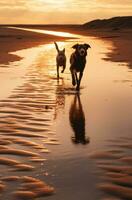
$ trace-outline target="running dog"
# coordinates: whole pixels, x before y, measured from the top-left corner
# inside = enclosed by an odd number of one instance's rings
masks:
[[[76,51],[72,53],[70,59],[70,69],[72,77],[72,84],[73,86],[77,85],[76,88],[77,91],[81,90],[80,89],[80,85],[83,74],[84,69],[86,64],[86,60],[87,52],[88,48],[91,48],[89,44],[75,44],[75,45],[71,47]],[[79,73],[79,77],[78,78],[77,73]]]
[[[54,42],[57,52],[58,52],[56,58],[57,73],[57,78],[59,78],[59,67],[63,67],[62,71],[60,72],[63,73],[66,67],[66,60],[65,51],[65,47],[63,50],[59,50],[59,48],[56,42]]]

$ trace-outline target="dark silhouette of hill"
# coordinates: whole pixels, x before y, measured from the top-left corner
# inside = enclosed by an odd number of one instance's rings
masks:
[[[97,29],[104,28],[118,29],[127,28],[132,28],[132,16],[123,16],[121,17],[114,17],[109,19],[105,19],[99,20],[101,19],[94,20],[84,24],[83,25],[84,28],[92,28],[96,29],[99,28]]]

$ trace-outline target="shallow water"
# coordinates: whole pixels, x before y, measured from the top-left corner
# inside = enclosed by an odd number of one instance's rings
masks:
[[[122,167],[126,164],[122,164],[120,159],[130,161],[131,151],[131,137],[132,125],[131,127],[132,105],[131,100],[132,96],[131,89],[131,72],[124,63],[115,63],[103,60],[112,47],[111,44],[95,38],[82,36],[80,39],[70,39],[65,42],[57,42],[60,48],[66,47],[67,63],[65,74],[62,74],[59,82],[56,78],[56,71],[55,60],[56,52],[54,44],[43,45],[38,47],[19,51],[14,53],[24,58],[21,61],[10,64],[11,69],[7,67],[3,72],[6,76],[7,72],[10,72],[9,81],[6,82],[7,88],[6,94],[1,95],[0,110],[0,133],[1,141],[0,146],[1,186],[1,191],[2,198],[9,199],[33,199],[43,197],[48,194],[52,194],[55,187],[55,194],[44,199],[62,200],[61,199],[83,200],[90,199],[95,200],[110,197],[113,195],[123,200],[124,196],[118,195],[109,183],[114,180],[109,180],[106,174],[116,171],[122,173],[122,169],[113,169],[113,162]],[[72,51],[72,44],[79,43],[89,43],[92,48],[88,52],[87,64],[82,81],[79,95],[71,85],[71,79],[69,71],[69,58]],[[35,184],[31,187],[25,184],[26,180],[25,176],[29,176],[28,179],[35,178],[35,180],[28,180],[30,185]],[[15,73],[19,80],[11,81]],[[101,178],[106,175],[105,185],[99,185],[105,180]],[[40,185],[43,191],[38,191]],[[125,174],[132,176],[129,172]],[[11,179],[12,175],[17,177]],[[10,176],[6,180],[5,176]],[[50,186],[45,186],[44,182]],[[8,85],[12,86],[9,90]],[[79,136],[79,144],[77,142]],[[112,165],[109,169],[108,165]],[[129,167],[129,162],[126,167]]]
[[[29,31],[39,33],[51,35],[57,36],[70,38],[73,37],[74,38],[78,36],[82,36],[81,35],[73,34],[66,32],[55,31],[47,30],[34,29],[30,28],[24,28],[16,27],[12,26],[14,27],[7,27],[10,28],[21,30]]]

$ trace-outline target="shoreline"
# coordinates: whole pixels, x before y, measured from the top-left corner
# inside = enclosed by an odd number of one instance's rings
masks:
[[[67,39],[67,37],[63,37],[50,35],[46,34],[32,32],[21,30],[12,29],[4,28],[0,28],[0,44],[1,42],[0,49],[0,55],[1,53],[0,60],[0,65],[4,64],[7,65],[11,62],[22,60],[20,59],[22,58],[14,54],[10,54],[13,52],[25,49],[32,48],[37,46],[47,44],[56,41],[63,41]]]
[[[109,54],[107,54],[107,59],[114,62],[127,62],[130,69],[132,68],[132,59],[131,55],[132,49],[132,39],[131,41],[132,30],[130,29],[122,29],[117,31],[113,30],[105,29],[87,29],[83,28],[82,29],[80,25],[66,25],[62,26],[58,25],[43,25],[45,26],[39,25],[18,25],[15,27],[28,28],[32,28],[57,31],[61,31],[70,33],[75,34],[81,34],[79,35],[94,37],[102,40],[111,42],[113,46],[113,48]],[[65,37],[55,36],[38,33],[19,30],[12,29],[8,29],[8,33],[7,34],[7,29],[5,26],[3,29],[1,25],[0,42],[1,42],[0,51],[1,55],[0,59],[0,63],[4,63],[6,59],[6,65],[10,62],[16,61],[21,59],[21,58],[15,55],[9,54],[18,50],[25,49],[57,41],[62,41],[68,39]]]
[[[81,85],[80,98],[76,98],[77,96],[74,88],[71,84],[71,80],[68,66],[65,73],[61,75],[59,82],[56,77],[56,69],[55,62],[56,50],[53,45],[44,43],[40,46],[32,48],[35,41],[44,42],[44,37],[31,33],[19,32],[23,33],[23,39],[15,38],[21,35],[16,32],[12,31],[13,36],[7,41],[7,37],[3,43],[7,44],[5,53],[7,54],[12,48],[16,49],[31,45],[29,49],[24,49],[17,53],[26,59],[18,62],[14,68],[15,63],[9,63],[5,71],[5,75],[9,73],[13,75],[16,73],[15,81],[21,74],[15,72],[15,67],[27,72],[22,77],[22,83],[12,91],[11,95],[0,102],[0,113],[1,143],[0,160],[1,179],[1,183],[3,187],[2,199],[7,199],[12,196],[21,199],[27,198],[34,199],[41,197],[47,199],[60,200],[65,199],[80,200],[93,199],[93,200],[119,197],[126,198],[127,192],[116,194],[116,188],[119,192],[118,184],[124,184],[123,188],[129,189],[129,181],[131,170],[131,157],[129,158],[129,151],[131,147],[131,102],[131,87],[128,82],[123,83],[122,80],[128,79],[130,74],[126,65],[121,69],[117,63],[107,62],[102,58],[113,49],[113,44],[93,37],[86,37],[86,42],[92,44],[92,48],[89,52],[87,65]],[[59,44],[60,48],[65,46],[68,58],[73,51],[71,47],[76,42],[84,42],[84,37],[67,41],[62,40]],[[80,133],[86,137],[90,138],[90,143],[86,145],[73,143],[73,137],[75,138],[78,133],[73,129],[73,125],[78,126]],[[120,179],[124,174],[124,168],[127,175],[125,181]],[[47,42],[55,38],[47,36]],[[114,189],[110,184],[111,179],[114,183]],[[10,82],[5,78],[6,84],[10,86]],[[119,139],[125,135],[126,139]],[[53,195],[45,197],[46,194]],[[119,179],[112,178],[119,176]],[[77,117],[73,114],[77,112]],[[115,80],[119,81],[117,84]]]

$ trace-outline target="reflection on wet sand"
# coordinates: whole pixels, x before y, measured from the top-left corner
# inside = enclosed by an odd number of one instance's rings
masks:
[[[69,118],[71,126],[74,132],[75,137],[72,137],[72,141],[75,143],[80,143],[85,144],[89,143],[89,139],[87,137],[86,139],[85,128],[85,116],[83,110],[83,108],[81,102],[80,96],[81,95],[77,94],[74,96],[74,100],[71,105],[69,112]]]
[[[54,188],[47,184],[44,180],[46,175],[45,174],[44,163],[46,162],[48,155],[51,151],[49,150],[50,146],[59,144],[57,140],[54,133],[51,128],[52,121],[53,109],[55,105],[54,93],[53,93],[56,87],[56,80],[49,78],[49,74],[47,68],[42,67],[47,64],[49,66],[46,62],[45,55],[41,54],[43,47],[41,47],[32,51],[32,57],[29,55],[32,64],[28,67],[26,72],[23,78],[23,85],[21,85],[12,91],[11,95],[7,98],[3,100],[0,100],[0,175],[0,188],[1,192],[0,195],[0,199],[9,199],[37,199],[45,196],[54,194]],[[26,63],[22,61],[22,67]],[[37,56],[33,57],[33,52]]]
[[[57,79],[56,95],[56,101],[55,110],[54,119],[58,118],[57,117],[58,112],[59,114],[59,110],[60,110],[64,109],[65,105],[65,96],[63,91],[64,89],[64,83],[65,85],[64,80],[63,78],[59,78],[61,79]]]
[[[72,199],[81,199],[80,196],[85,192],[87,199],[91,199],[87,195],[94,195],[84,182],[78,181],[78,187],[74,191],[74,183],[69,186],[70,190],[68,190],[67,181],[68,174],[66,162],[68,157],[72,156],[73,161],[68,172],[76,182],[77,180],[76,174],[78,173],[79,177],[85,177],[91,182],[96,183],[94,179],[89,179],[93,171],[89,169],[89,165],[85,165],[87,173],[82,174],[83,159],[74,158],[76,153],[77,154],[86,156],[84,149],[87,151],[87,148],[75,148],[75,145],[69,144],[69,140],[66,140],[67,134],[62,134],[65,129],[70,133],[67,118],[67,109],[70,124],[74,134],[72,140],[74,144],[88,144],[90,140],[86,137],[85,122],[85,116],[88,120],[88,114],[87,110],[83,111],[83,106],[87,106],[83,98],[82,104],[80,97],[71,85],[71,80],[67,78],[69,76],[68,72],[64,75],[65,79],[60,79],[57,83],[56,74],[56,70],[54,57],[55,51],[53,43],[34,49],[28,53],[19,54],[26,58],[26,62],[22,62],[22,66],[29,66],[23,78],[23,84],[14,90],[10,96],[0,102],[0,170],[1,174],[0,179],[0,188],[1,192],[0,197],[4,199],[14,198],[18,200],[21,199],[34,199],[43,198],[48,195],[54,194],[54,188],[47,183],[52,182],[52,185],[59,189],[56,198],[54,195],[52,199],[64,199],[59,197],[59,193],[62,188],[63,197],[69,195]],[[129,88],[125,89],[121,87],[117,89],[113,83],[113,73],[116,77],[119,73],[119,79],[128,80],[127,72],[124,76],[124,71],[116,70],[112,66],[114,65],[109,63],[108,68],[106,66],[106,62],[102,61],[99,53],[106,50],[102,43],[93,41],[95,44],[93,54],[89,60],[92,60],[91,66],[94,66],[88,72],[84,81],[85,87],[89,86],[89,92],[87,97],[87,88],[81,96],[89,98],[89,107],[99,102],[97,106],[101,108],[97,111],[96,107],[89,112],[90,118],[89,126],[95,135],[92,135],[92,144],[89,149],[95,145],[97,152],[90,155],[90,158],[99,159],[97,165],[103,170],[103,178],[107,179],[105,185],[102,181],[97,187],[109,195],[116,196],[123,199],[132,199],[131,191],[131,175],[132,173],[130,164],[132,160],[130,152],[131,147],[130,138],[127,142],[124,138],[119,144],[119,137],[117,137],[116,146],[110,151],[104,149],[99,153],[98,148],[99,142],[94,143],[94,139],[99,137],[103,138],[101,141],[108,137],[109,132],[112,132],[111,137],[116,138],[113,135],[115,131],[105,124],[109,118],[114,129],[116,124],[109,117],[105,121],[103,116],[107,116],[109,108],[112,108],[112,118],[115,117],[115,103],[119,97],[123,96],[128,104],[125,108],[125,112],[127,112],[127,107],[131,108],[128,100]],[[62,168],[55,169],[53,163],[57,161],[56,156],[51,164],[53,171],[56,170],[55,177],[51,181],[52,171],[50,175],[50,170],[45,169],[47,160],[54,150],[56,154],[64,155],[65,162],[63,163]],[[55,118],[63,119],[63,123],[58,123],[55,130],[52,129],[53,119],[53,113]],[[75,41],[75,39],[66,43],[66,48],[69,56],[71,52],[70,48]],[[99,124],[95,124],[94,117],[99,116],[104,121],[99,120]],[[122,126],[120,126],[116,129],[116,135],[120,134]],[[78,190],[79,195],[71,196],[71,192]],[[114,92],[111,94],[105,93],[106,89]],[[82,167],[75,170],[75,163]],[[59,150],[52,146],[60,144]],[[129,125],[124,133],[128,135]],[[45,177],[49,173],[49,179]],[[127,127],[124,122],[123,128]],[[63,109],[64,115],[60,113]],[[104,101],[107,97],[109,101]],[[119,101],[123,102],[122,97]],[[71,98],[74,98],[71,104]],[[120,109],[122,104],[118,105]],[[18,66],[21,66],[19,61]],[[102,147],[105,142],[102,142]],[[56,175],[58,173],[58,180]],[[99,199],[92,197],[92,199]],[[103,74],[109,75],[108,77]],[[117,93],[119,96],[114,95]],[[100,68],[102,70],[96,70]],[[97,92],[97,88],[100,93]],[[130,120],[129,116],[127,119]],[[60,137],[58,141],[58,136]],[[60,181],[60,179],[65,181]]]

